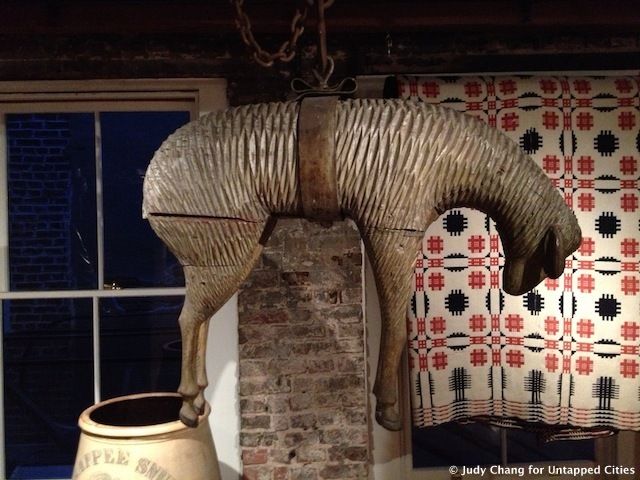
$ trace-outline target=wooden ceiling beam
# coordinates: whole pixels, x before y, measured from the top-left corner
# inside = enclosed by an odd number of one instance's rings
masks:
[[[598,29],[631,32],[640,29],[640,10],[637,6],[637,0],[612,0],[605,2],[598,0],[542,0],[517,2],[510,0],[423,0],[378,3],[372,2],[337,1],[326,13],[328,32],[349,33],[461,30],[493,31],[499,29],[515,31],[528,30],[570,29],[577,30]],[[197,1],[165,2],[154,0],[133,0],[124,2],[91,0],[1,0],[0,5],[0,34],[54,35],[110,34],[227,34],[235,30],[235,12],[228,1]],[[285,2],[276,8],[270,3],[246,1],[245,5],[256,33],[288,33],[292,14],[292,3]],[[309,19],[308,27],[313,27],[313,19]]]

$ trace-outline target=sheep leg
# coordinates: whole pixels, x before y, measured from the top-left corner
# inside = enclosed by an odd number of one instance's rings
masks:
[[[179,320],[182,337],[182,364],[180,385],[178,390],[184,399],[179,418],[188,426],[197,426],[198,414],[204,407],[204,389],[207,384],[205,368],[207,325],[211,317],[236,291],[252,269],[275,222],[205,217],[150,216],[149,220],[154,230],[176,256],[184,267],[186,289],[185,302]]]
[[[362,236],[372,265],[381,307],[381,342],[376,379],[373,392],[376,397],[376,419],[379,424],[390,430],[396,431],[402,429],[402,421],[398,401],[398,373],[407,338],[406,323],[406,314],[412,290],[413,267],[423,238],[423,232],[369,228],[364,231]]]
[[[183,308],[179,318],[182,341],[182,354],[181,379],[178,391],[184,400],[180,412],[180,420],[188,426],[196,426],[199,412],[194,400],[200,393],[200,388],[196,379],[196,367],[199,347],[198,343],[199,332],[202,326],[206,324],[213,311],[194,301],[193,289],[188,286]]]
[[[196,362],[196,381],[199,391],[194,401],[194,408],[199,415],[203,414],[205,409],[205,401],[204,392],[208,384],[208,380],[206,368],[206,354],[205,356],[209,326],[209,320],[206,320],[200,327],[198,334],[198,346]]]
[[[209,319],[235,292],[251,270],[263,247],[256,241],[252,251],[245,257],[238,258],[235,265],[211,266],[188,266],[184,269],[187,288],[185,303],[180,318],[180,323],[183,345],[181,380],[178,392],[183,396],[183,405],[180,412],[180,419],[188,426],[197,426],[197,416],[204,411],[204,390],[208,384],[206,373],[206,348]],[[248,241],[248,239],[235,239],[239,241]]]

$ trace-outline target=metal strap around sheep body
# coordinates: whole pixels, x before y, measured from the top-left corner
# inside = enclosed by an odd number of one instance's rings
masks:
[[[335,119],[338,97],[309,97],[302,100],[300,106],[297,129],[298,145],[298,177],[300,186],[303,214],[307,219],[327,224],[343,218],[338,199],[336,172],[335,145]]]

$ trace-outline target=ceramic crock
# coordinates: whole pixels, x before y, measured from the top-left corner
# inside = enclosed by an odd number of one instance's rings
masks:
[[[200,416],[197,428],[190,428],[181,423],[178,416],[182,398],[177,393],[147,393],[115,398],[97,404],[85,410],[80,416],[79,425],[81,431],[72,480],[220,480],[219,466],[208,419],[210,408],[207,403],[204,414]]]

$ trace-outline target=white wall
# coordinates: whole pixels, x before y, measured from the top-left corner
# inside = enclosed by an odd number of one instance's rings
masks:
[[[375,420],[375,398],[372,391],[375,380],[381,333],[381,317],[378,297],[371,265],[365,253],[364,272],[364,312],[366,329],[367,355],[368,362],[367,368],[369,399],[370,406],[369,411],[370,436],[371,440],[371,455],[372,467],[370,473],[370,480],[386,480],[394,478],[405,478],[406,466],[410,459],[409,455],[404,455],[404,448],[406,433],[409,427],[407,423],[403,432],[391,432],[381,427]]]
[[[220,466],[222,480],[238,480],[241,470],[241,458],[239,444],[240,421],[238,392],[239,362],[237,293],[214,315],[210,322],[209,335],[207,345],[207,370],[209,381],[209,386],[206,391],[206,398],[211,406],[210,425],[212,432]]]

